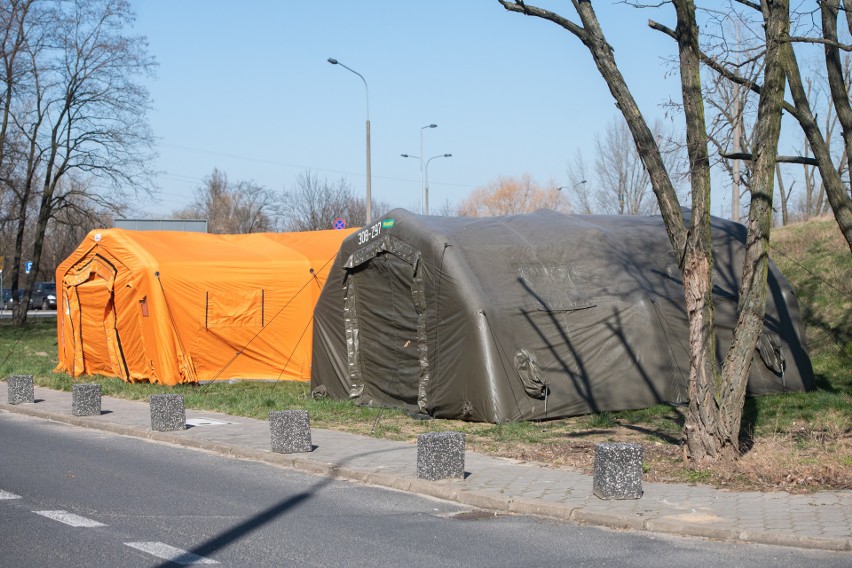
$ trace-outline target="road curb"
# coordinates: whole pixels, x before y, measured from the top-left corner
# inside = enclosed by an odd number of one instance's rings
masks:
[[[463,480],[430,481],[382,472],[373,472],[312,459],[309,454],[281,454],[202,439],[182,437],[179,432],[161,432],[101,421],[94,417],[81,417],[49,411],[42,411],[32,405],[11,405],[0,402],[0,411],[23,415],[116,434],[214,453],[234,458],[261,462],[306,473],[372,485],[427,496],[500,513],[528,515],[620,530],[629,530],[718,540],[841,552],[852,552],[852,538],[812,537],[783,533],[729,529],[686,522],[664,517],[648,519],[632,515],[589,510],[584,507],[494,494],[465,489]]]

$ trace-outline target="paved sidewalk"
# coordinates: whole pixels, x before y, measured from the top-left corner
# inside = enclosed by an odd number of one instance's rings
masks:
[[[7,383],[0,380],[0,411],[17,413],[110,432],[211,451],[238,458],[257,460],[316,474],[358,481],[439,498],[494,511],[536,515],[593,525],[746,542],[852,552],[852,490],[800,495],[783,493],[733,492],[686,484],[643,483],[644,495],[640,500],[604,501],[592,495],[592,477],[585,474],[467,452],[465,464],[466,479],[431,482],[416,478],[416,445],[312,428],[314,451],[304,454],[272,454],[269,422],[204,411],[187,409],[188,430],[164,433],[151,431],[149,403],[103,397],[101,416],[76,417],[71,414],[72,393],[35,387],[35,404],[8,405]]]

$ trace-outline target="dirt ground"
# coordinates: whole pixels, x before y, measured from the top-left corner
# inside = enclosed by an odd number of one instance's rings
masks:
[[[584,433],[579,438],[541,443],[496,444],[468,437],[468,444],[471,449],[515,459],[539,463],[555,467],[566,467],[589,473],[593,472],[595,445],[600,442],[628,442],[641,444],[644,452],[644,480],[651,482],[691,482],[735,490],[810,492],[822,490],[852,490],[852,428],[838,436],[825,435],[821,441],[818,434],[802,430],[800,436],[786,434],[755,440],[737,462],[721,464],[693,465],[685,461],[682,447],[676,443],[649,440],[647,434],[622,426],[612,428]]]

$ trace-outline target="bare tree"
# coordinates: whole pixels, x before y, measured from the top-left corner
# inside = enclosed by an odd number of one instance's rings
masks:
[[[593,194],[582,151],[577,149],[569,162],[567,173],[569,181],[568,185],[560,188],[561,192],[568,189],[572,212],[583,214],[592,214],[595,212]]]
[[[44,280],[53,279],[57,266],[71,254],[92,229],[111,227],[116,216],[123,215],[125,209],[112,203],[99,204],[88,198],[90,178],[70,174],[63,181],[60,188],[64,196],[61,205],[56,211],[47,228],[44,248],[37,278]]]
[[[595,174],[594,191],[595,211],[599,213],[621,215],[650,215],[658,213],[658,209],[649,178],[627,125],[623,120],[616,118],[609,123],[603,136],[595,136]],[[661,143],[661,152],[667,171],[671,172],[675,170],[676,153],[664,151]],[[662,124],[655,121],[652,131],[658,142],[662,142],[664,136]]]
[[[457,212],[457,207],[449,199],[445,199],[440,205],[432,214],[445,217],[456,216]]]
[[[333,183],[324,178],[320,178],[310,171],[305,171],[298,177],[293,189],[281,191],[278,214],[282,229],[288,231],[307,231],[332,229],[335,219],[343,219],[348,226],[363,226],[366,221],[366,200],[355,196],[350,185],[342,178]],[[388,204],[373,199],[372,212],[388,210]]]
[[[756,104],[747,87],[708,70],[705,76],[705,100],[709,108],[709,124],[708,137],[719,156],[730,154],[738,157],[719,159],[720,164],[731,178],[731,201],[730,218],[738,222],[742,219],[740,203],[747,188],[747,181],[750,175],[750,162],[738,156],[751,153],[756,115]],[[762,72],[761,39],[746,34],[752,26],[737,10],[710,10],[710,18],[705,28],[710,30],[704,34],[704,51],[719,59],[730,58],[742,77],[754,84]]]
[[[822,27],[820,37],[797,36],[785,38],[781,43],[786,69],[787,82],[793,103],[783,102],[783,110],[796,120],[802,129],[813,156],[810,160],[800,157],[777,157],[778,161],[812,164],[816,166],[822,179],[827,198],[842,233],[852,252],[852,195],[848,184],[843,182],[842,171],[835,167],[827,138],[820,128],[807,93],[794,44],[799,43],[822,44],[825,50],[825,64],[833,102],[838,116],[848,154],[848,142],[852,136],[852,112],[848,112],[849,102],[848,84],[839,65],[839,50],[852,51],[852,45],[841,44],[837,37],[837,20],[839,12],[839,0],[820,2],[819,9]],[[699,51],[700,60],[711,69],[730,80],[746,86],[761,97],[766,85],[753,84],[725,64],[704,53]],[[767,10],[774,2],[763,0],[759,3],[752,0],[733,0],[738,4],[751,8],[765,17]],[[654,26],[674,38],[674,32],[662,26]],[[813,14],[804,14],[803,20],[809,21]],[[850,21],[849,11],[844,9],[848,25]],[[788,28],[790,19],[788,10]]]
[[[819,3],[824,44],[825,64],[831,97],[837,117],[841,125],[846,159],[845,172],[852,172],[852,106],[849,99],[849,68],[847,59],[844,67],[844,59],[840,53],[840,45],[838,35],[837,23],[841,9],[841,0],[824,0]],[[849,33],[852,33],[852,16],[849,10],[851,8],[849,0],[844,0],[843,11],[849,27]],[[840,208],[852,209],[852,202],[848,203],[839,203]],[[848,51],[850,46],[843,46]],[[852,211],[848,211],[848,215],[852,215]],[[847,200],[849,195],[847,190]]]
[[[270,231],[274,228],[272,218],[275,206],[272,192],[250,181],[241,181],[235,184],[229,182],[226,174],[215,168],[209,177],[205,178],[202,185],[195,190],[194,203],[187,208],[174,212],[173,216],[177,218],[205,218],[208,223],[208,232],[218,234],[241,234]]]
[[[136,82],[137,77],[151,72],[155,64],[147,55],[145,39],[124,33],[132,23],[133,15],[127,0],[71,0],[64,2],[32,2],[23,22],[11,20],[26,30],[19,54],[20,72],[16,72],[9,105],[10,121],[2,143],[8,153],[10,141],[16,143],[15,171],[5,177],[6,185],[14,191],[16,204],[16,236],[12,281],[17,282],[24,247],[23,238],[31,222],[28,213],[34,207],[32,259],[35,266],[40,266],[47,231],[52,219],[69,200],[89,200],[93,203],[121,203],[127,191],[144,190],[150,186],[149,160],[152,155],[152,138],[145,119],[149,103],[148,91]],[[16,322],[26,321],[26,306],[38,273],[34,270],[26,279],[23,304],[15,313]],[[74,173],[91,178],[92,183],[63,185],[63,180]]]
[[[689,226],[681,213],[680,202],[656,141],[618,68],[590,1],[572,0],[580,24],[551,11],[529,5],[523,0],[498,0],[506,10],[551,21],[577,37],[589,51],[626,121],[651,181],[671,244],[681,266],[689,326],[690,373],[689,410],[684,428],[687,455],[694,460],[737,458],[739,448],[739,431],[749,369],[762,327],[766,297],[767,254],[775,160],[780,129],[785,80],[782,51],[789,27],[789,8],[787,0],[763,0],[766,50],[764,80],[759,105],[755,139],[749,229],[739,296],[738,321],[733,340],[720,372],[717,363],[713,329],[712,274],[713,259],[710,232],[711,167],[703,98],[701,89],[699,36],[694,3],[690,0],[672,0],[677,22],[676,29],[670,30],[677,43],[691,187],[691,211]]]
[[[3,89],[0,101],[2,105],[2,118],[0,118],[0,171],[4,177],[8,176],[8,169],[5,150],[7,135],[12,114],[12,105],[16,95],[29,72],[28,67],[20,61],[26,58],[26,51],[29,41],[30,21],[37,17],[28,15],[35,0],[12,0],[0,3],[0,34],[2,34],[2,44],[0,44],[0,53]]]
[[[554,183],[544,186],[539,185],[526,173],[521,178],[502,177],[484,187],[473,190],[466,200],[458,204],[458,216],[481,217],[516,214],[534,211],[541,208],[548,208],[560,211],[570,211],[570,205],[567,199]]]

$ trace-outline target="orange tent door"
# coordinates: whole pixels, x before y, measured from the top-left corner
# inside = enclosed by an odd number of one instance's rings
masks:
[[[76,287],[79,310],[79,318],[76,322],[79,326],[78,340],[82,349],[83,371],[88,374],[99,374],[113,376],[126,377],[126,372],[115,329],[115,317],[112,291],[107,281],[96,277]]]

